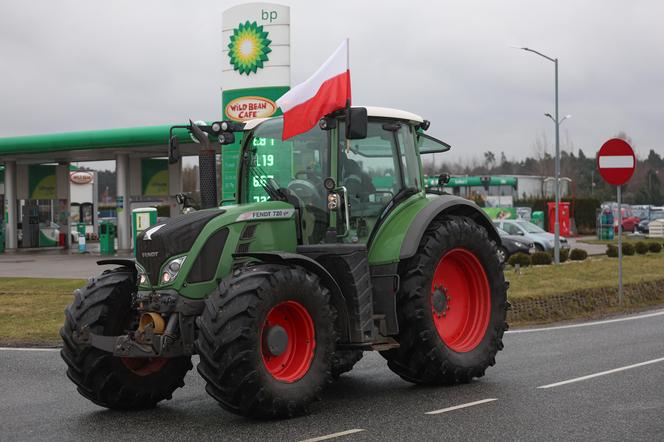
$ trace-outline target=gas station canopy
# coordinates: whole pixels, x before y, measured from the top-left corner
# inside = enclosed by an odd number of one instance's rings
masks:
[[[0,158],[1,162],[16,161],[20,163],[33,163],[114,160],[118,154],[126,153],[134,156],[145,157],[164,156],[168,155],[168,140],[170,125],[152,126],[101,130],[0,138]],[[173,131],[182,145],[181,150],[182,155],[194,155],[198,152],[196,147],[186,130],[181,129]]]

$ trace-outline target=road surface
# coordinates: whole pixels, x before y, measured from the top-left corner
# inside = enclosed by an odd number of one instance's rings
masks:
[[[664,434],[664,310],[610,320],[559,327],[512,331],[505,337],[505,350],[499,353],[496,366],[488,370],[486,376],[467,385],[434,388],[413,386],[390,372],[379,354],[367,354],[355,369],[330,387],[308,416],[289,420],[260,422],[233,415],[224,411],[205,393],[203,380],[193,371],[187,376],[185,388],[176,391],[173,399],[150,411],[131,413],[109,411],[96,406],[80,397],[64,374],[65,366],[57,352],[0,349],[0,440],[91,440],[100,441],[139,440],[187,441],[196,440],[272,440],[281,442],[311,440],[355,441],[376,440],[400,441],[453,440],[662,440]]]

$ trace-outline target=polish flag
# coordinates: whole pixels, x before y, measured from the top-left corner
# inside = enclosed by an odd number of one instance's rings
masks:
[[[348,43],[347,38],[336,50],[328,60],[306,81],[296,86],[276,101],[284,114],[284,125],[282,139],[285,140],[301,133],[306,132],[315,126],[322,117],[332,112],[345,107],[347,102],[351,97]]]

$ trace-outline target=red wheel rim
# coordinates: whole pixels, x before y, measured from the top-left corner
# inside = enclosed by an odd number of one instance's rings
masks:
[[[131,358],[123,357],[121,360],[125,367],[138,376],[147,376],[161,370],[168,360],[168,358]]]
[[[315,341],[314,324],[312,319],[305,307],[296,301],[285,301],[275,306],[269,311],[261,331],[261,353],[264,364],[271,375],[276,379],[283,382],[294,382],[302,378],[307,372],[314,357]],[[276,356],[270,353],[266,344],[266,332],[269,328],[276,326],[283,327],[287,336],[287,343],[284,351]]]
[[[433,278],[431,290],[431,304],[434,323],[438,333],[443,342],[452,350],[458,352],[468,352],[476,348],[484,338],[488,327],[491,308],[491,299],[488,279],[483,267],[477,257],[471,252],[465,249],[457,248],[446,253],[437,264]]]

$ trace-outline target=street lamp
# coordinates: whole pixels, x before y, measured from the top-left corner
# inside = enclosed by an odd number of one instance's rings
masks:
[[[554,63],[555,69],[555,118],[549,114],[545,114],[553,120],[556,128],[555,133],[555,143],[556,147],[555,158],[555,198],[554,245],[554,260],[555,264],[559,264],[560,260],[560,238],[559,215],[560,193],[560,158],[559,135],[559,128],[563,121],[571,116],[566,116],[563,120],[559,120],[558,91],[558,59],[550,57],[535,50],[525,47],[517,47],[513,46],[514,48],[534,53]]]

